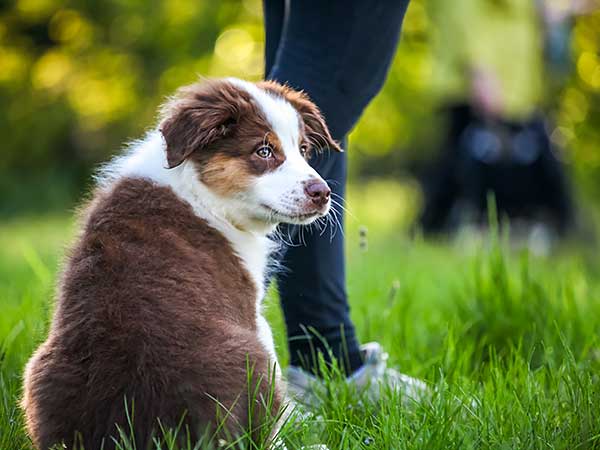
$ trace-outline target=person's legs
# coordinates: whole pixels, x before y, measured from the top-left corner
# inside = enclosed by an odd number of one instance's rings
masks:
[[[331,206],[338,211],[329,213],[339,216],[339,229],[327,229],[322,234],[318,229],[304,230],[301,240],[297,235],[294,240],[298,245],[285,249],[282,262],[285,269],[278,274],[278,282],[279,292],[286,321],[290,354],[290,364],[311,369],[315,367],[314,351],[320,351],[329,361],[328,347],[339,362],[344,364],[344,368],[349,374],[361,366],[362,362],[353,324],[350,319],[345,283],[344,239],[342,210],[336,205]],[[345,191],[346,169],[346,154],[332,153],[316,157],[311,163],[322,176],[326,177],[332,191],[333,199],[337,201],[343,201]],[[291,227],[296,229],[284,230],[284,234],[289,232],[293,235],[297,232],[297,227]]]
[[[409,0],[385,0],[375,1],[265,0],[266,56],[266,77],[305,91],[322,111],[334,138],[343,142],[366,106],[382,86],[397,45],[402,20]],[[344,363],[347,374],[356,370],[362,363],[353,324],[350,319],[345,283],[345,273],[343,229],[338,229],[333,236],[328,232],[322,234],[315,231],[304,235],[305,245],[288,248],[282,261],[287,270],[278,275],[278,285],[288,333],[291,365],[305,365],[309,369],[314,369],[313,351],[321,351],[327,360],[329,356],[326,347],[330,348],[335,358]],[[347,155],[325,151],[311,162],[315,168],[330,184],[336,201],[344,202]],[[336,207],[338,214],[342,216],[343,211]]]
[[[282,35],[285,19],[285,0],[264,0],[263,3],[265,36],[265,78],[267,78],[274,65]]]

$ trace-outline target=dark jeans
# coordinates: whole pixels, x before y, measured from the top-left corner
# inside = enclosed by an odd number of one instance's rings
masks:
[[[322,111],[334,138],[345,145],[347,135],[360,117],[364,109],[382,87],[397,46],[402,22],[409,0],[264,0],[266,39],[266,77],[305,91]],[[322,234],[318,232],[304,233],[305,245],[288,247],[281,262],[288,269],[278,274],[278,286],[287,328],[291,365],[303,365],[310,370],[315,368],[314,352],[322,352],[325,360],[329,360],[328,348],[349,374],[362,365],[355,329],[350,319],[345,279],[344,238],[343,230],[337,230],[332,239],[329,231]],[[345,153],[326,152],[313,158],[312,165],[329,183],[336,200],[342,202],[345,194],[347,157]],[[344,213],[338,208],[340,217]]]

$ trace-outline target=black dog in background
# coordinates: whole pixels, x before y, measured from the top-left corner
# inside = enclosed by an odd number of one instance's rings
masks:
[[[499,217],[508,216],[511,220],[520,219],[530,222],[542,222],[561,235],[567,232],[573,221],[573,209],[567,182],[562,165],[553,154],[550,140],[542,119],[538,117],[520,123],[482,117],[468,103],[450,106],[444,113],[449,117],[449,128],[438,160],[434,165],[433,174],[424,181],[425,197],[425,207],[420,220],[424,233],[440,233],[452,231],[466,223],[486,224],[488,219],[487,206],[489,192],[494,194]]]

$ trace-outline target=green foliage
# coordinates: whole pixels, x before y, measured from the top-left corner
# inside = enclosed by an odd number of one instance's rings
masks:
[[[486,240],[472,236],[470,245],[437,245],[403,237],[395,230],[380,226],[383,218],[368,220],[371,208],[360,201],[360,191],[351,188],[352,213],[347,220],[349,289],[357,331],[362,341],[379,340],[390,354],[390,362],[403,372],[426,380],[432,389],[432,398],[419,405],[403,401],[398,393],[383,390],[383,401],[373,405],[344,385],[339,369],[333,367],[324,372],[327,385],[321,406],[312,415],[295,411],[278,436],[292,450],[308,444],[326,443],[332,449],[414,449],[519,448],[592,449],[600,447],[600,321],[600,273],[582,259],[576,248],[560,249],[546,258],[508,249],[506,238]],[[0,320],[0,447],[4,450],[31,449],[17,404],[19,398],[23,365],[46,333],[55,275],[64,243],[73,235],[71,220],[64,217],[40,217],[14,221],[0,226],[0,302],[2,309]],[[287,358],[284,328],[275,295],[268,299],[267,312],[274,329],[277,349],[285,366]],[[156,438],[157,448],[169,450],[207,448],[208,443],[176,442],[173,430],[162,430]],[[246,439],[221,444],[226,448],[252,448]],[[122,450],[131,450],[129,430],[123,430],[120,440]]]

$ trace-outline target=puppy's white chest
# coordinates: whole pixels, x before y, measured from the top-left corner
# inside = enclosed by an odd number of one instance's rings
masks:
[[[241,260],[244,267],[249,274],[256,288],[256,319],[258,338],[269,355],[272,364],[276,366],[277,375],[279,376],[279,368],[272,332],[269,324],[262,314],[262,303],[265,293],[265,274],[267,265],[267,261],[271,250],[272,242],[266,237],[253,235],[248,233],[241,234],[233,236],[228,236],[234,250]]]

